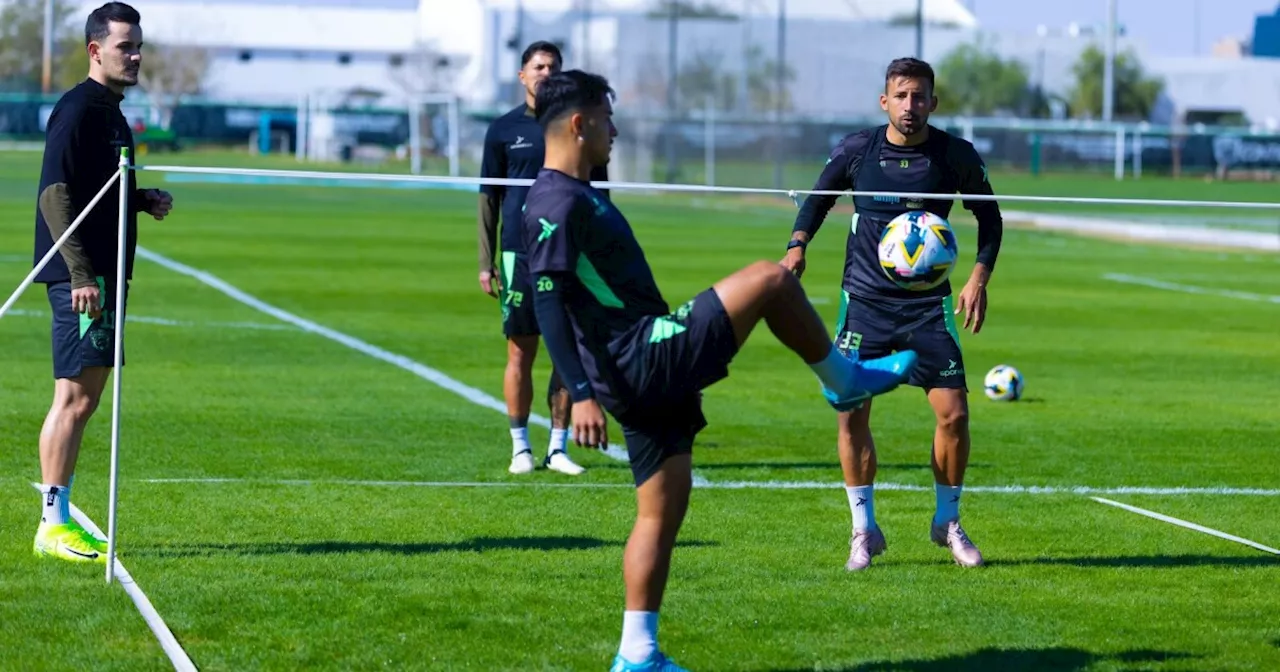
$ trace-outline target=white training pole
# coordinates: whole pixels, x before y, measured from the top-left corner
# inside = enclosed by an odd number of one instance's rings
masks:
[[[114,358],[111,436],[108,534],[108,553],[106,571],[106,581],[109,585],[114,579],[116,548],[119,446],[121,407],[122,350],[125,305],[129,192],[129,148],[121,148],[117,177],[119,181],[119,215],[117,245],[114,328]]]
[[[60,237],[9,298],[0,308],[0,317],[3,317],[22,294],[34,281],[35,277],[40,273],[67,240],[120,176],[118,172],[114,177],[105,184],[68,228],[66,232]]]
[[[1040,202],[1150,206],[1157,207],[1194,207],[1280,210],[1280,202],[1220,201],[1019,195],[1009,194],[982,194],[926,193],[883,191],[849,191],[802,189],[785,189],[612,181],[592,182],[596,188],[619,190],[633,189],[660,192],[737,193],[787,196],[794,199],[800,195],[825,195],[841,197],[857,196],[872,197],[880,196],[916,200]],[[365,182],[392,182],[473,185],[530,186],[535,181],[531,178],[488,178],[371,173],[161,165],[139,165],[132,170],[192,174],[245,175]]]

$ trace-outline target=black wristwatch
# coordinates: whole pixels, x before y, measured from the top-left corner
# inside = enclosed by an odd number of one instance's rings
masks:
[[[804,250],[807,246],[807,242],[799,239],[793,239],[787,244],[786,250],[789,251],[794,248],[798,247]]]

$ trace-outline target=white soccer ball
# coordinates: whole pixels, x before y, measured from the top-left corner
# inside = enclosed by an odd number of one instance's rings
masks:
[[[958,255],[958,247],[955,234],[949,222],[944,218],[926,211],[911,211],[896,217],[886,225],[879,242],[879,258],[882,270],[890,280],[900,287],[914,291],[924,291],[937,287],[947,280],[955,266]]]
[[[1021,398],[1024,390],[1025,380],[1023,376],[1015,367],[1001,364],[994,367],[986,375],[984,379],[984,390],[987,397],[995,401],[1014,401]]]

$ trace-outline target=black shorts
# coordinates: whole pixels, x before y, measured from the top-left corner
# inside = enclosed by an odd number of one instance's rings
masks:
[[[701,408],[701,391],[728,376],[728,365],[737,354],[738,346],[731,321],[714,289],[707,289],[669,315],[647,317],[618,339],[617,361],[627,392],[624,408],[617,417],[625,436],[633,476],[637,487],[653,475],[668,457],[692,452],[693,439],[707,424]]]
[[[539,336],[540,332],[535,313],[533,287],[531,283],[527,258],[526,254],[504,251],[502,255],[502,270],[503,288],[499,296],[502,314],[503,332],[506,337],[521,336]]]
[[[91,321],[87,315],[74,312],[71,303],[71,282],[49,283],[47,290],[52,316],[51,328],[53,372],[55,379],[74,378],[80,376],[84,367],[114,367],[115,294],[102,278],[98,278],[98,284],[104,303],[102,313]],[[125,299],[127,305],[128,287],[126,283]],[[123,348],[121,364],[125,364]]]
[[[909,303],[859,298],[844,292],[837,328],[835,344],[843,352],[857,351],[861,360],[875,359],[903,350],[914,350],[918,356],[918,362],[907,383],[927,390],[935,388],[967,389],[963,359],[950,296],[923,303]]]

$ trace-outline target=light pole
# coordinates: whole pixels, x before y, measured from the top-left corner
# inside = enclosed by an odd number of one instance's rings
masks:
[[[1105,38],[1105,50],[1102,117],[1104,122],[1111,122],[1113,118],[1114,106],[1114,64],[1116,53],[1117,15],[1117,0],[1107,0],[1107,32]]]
[[[52,63],[53,23],[54,13],[53,0],[44,0],[43,40],[42,67],[42,92],[48,94],[52,87]]]

